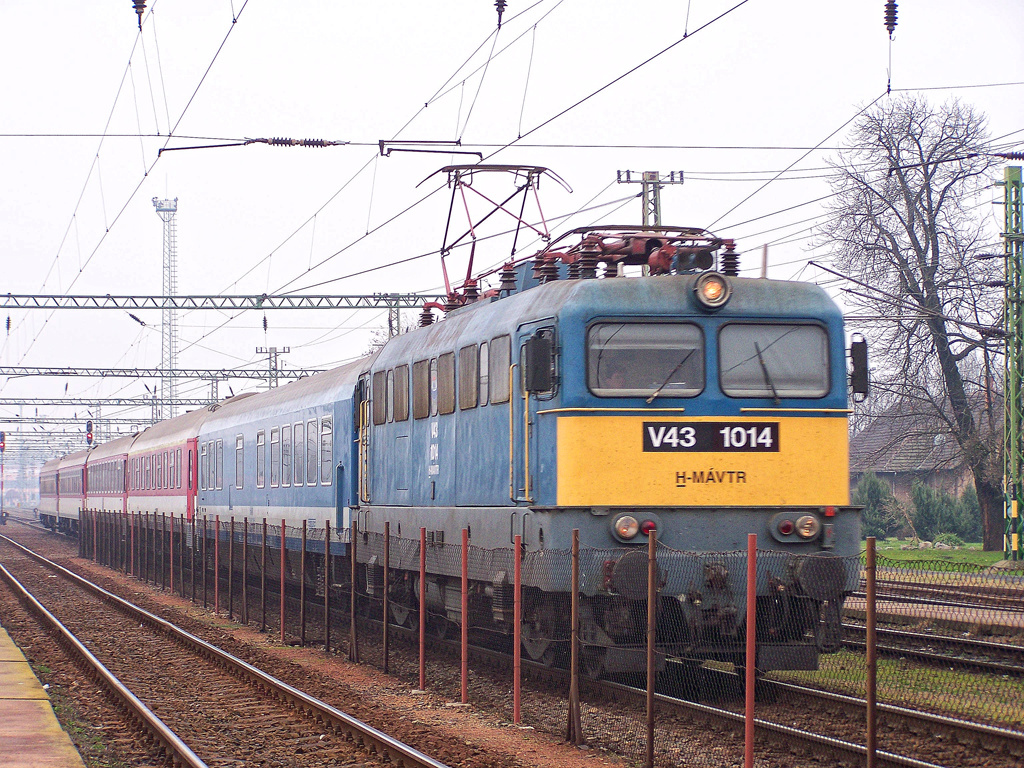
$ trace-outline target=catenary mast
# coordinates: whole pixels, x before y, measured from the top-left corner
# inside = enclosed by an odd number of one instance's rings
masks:
[[[165,307],[162,311],[161,369],[168,372],[161,378],[161,390],[158,401],[159,418],[166,419],[176,416],[177,407],[175,401],[177,397],[176,380],[172,372],[177,369],[178,333],[175,310]],[[177,294],[177,258],[176,225],[177,198],[160,200],[154,196],[152,201],[158,215],[163,220],[163,278],[162,291],[164,296],[173,296]]]

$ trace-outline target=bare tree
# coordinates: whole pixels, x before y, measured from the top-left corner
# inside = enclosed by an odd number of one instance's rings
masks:
[[[850,303],[889,319],[871,333],[876,390],[884,394],[879,404],[911,403],[916,411],[929,411],[948,428],[973,476],[981,508],[985,549],[1002,549],[1001,438],[989,417],[994,390],[1000,388],[993,375],[992,355],[1000,352],[998,331],[1002,293],[985,284],[1000,277],[1001,262],[975,260],[984,236],[982,217],[974,210],[991,164],[984,116],[957,100],[935,109],[923,99],[909,96],[894,99],[862,115],[854,126],[847,149],[834,165],[832,215],[821,229],[820,243],[830,250],[834,264],[857,282],[848,291]]]

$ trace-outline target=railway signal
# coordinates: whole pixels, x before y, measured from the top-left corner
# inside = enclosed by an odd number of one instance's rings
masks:
[[[87,444],[91,446],[93,439],[93,424],[92,420],[87,420],[86,425],[86,438]]]

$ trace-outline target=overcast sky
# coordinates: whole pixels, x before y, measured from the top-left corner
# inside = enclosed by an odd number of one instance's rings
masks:
[[[902,1],[892,46],[883,23],[883,0],[831,3],[819,0],[509,1],[498,36],[492,0],[379,3],[159,0],[148,4],[141,35],[130,3],[3,1],[0,15],[0,293],[161,294],[161,226],[151,198],[178,198],[178,286],[181,294],[299,292],[338,294],[439,290],[442,281],[438,255],[450,198],[433,171],[473,156],[398,153],[379,158],[378,140],[456,140],[495,163],[547,165],[567,181],[573,193],[544,181],[539,199],[554,231],[594,223],[640,223],[638,187],[615,184],[616,170],[684,171],[686,182],[663,190],[663,223],[707,228],[738,241],[745,267],[755,275],[767,242],[773,278],[826,281],[807,261],[825,252],[812,247],[813,222],[823,214],[825,162],[845,140],[843,127],[865,106],[885,95],[890,68],[893,92],[921,89],[936,104],[956,96],[987,113],[991,137],[1024,142],[1024,17],[1018,0]],[[181,368],[256,366],[256,346],[290,346],[283,367],[324,367],[363,354],[385,312],[265,312],[240,316],[200,311],[180,315]],[[122,312],[36,312],[10,311],[11,330],[0,345],[0,366],[158,367],[160,363],[159,312],[144,313],[145,328]],[[143,383],[123,379],[0,379],[0,397],[60,395],[142,395]],[[323,149],[252,146],[167,152],[160,149],[275,136],[351,142]],[[477,266],[490,266],[508,259],[510,242],[498,238],[478,248]],[[502,196],[513,189],[509,180],[494,178],[486,192]],[[465,252],[451,255],[450,272],[465,271]],[[205,394],[208,384],[182,384],[181,394]],[[671,49],[605,89],[611,82],[678,41]],[[510,221],[496,218],[483,235],[504,230]],[[778,171],[793,170],[747,199]],[[990,206],[994,234],[1001,210]],[[520,239],[520,256],[537,245]]]

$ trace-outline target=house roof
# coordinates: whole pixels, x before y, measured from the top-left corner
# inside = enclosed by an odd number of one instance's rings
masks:
[[[959,469],[964,463],[964,458],[954,437],[945,423],[933,413],[921,412],[915,409],[915,404],[899,403],[873,419],[866,427],[850,439],[850,472],[858,473],[867,471],[901,473]]]

